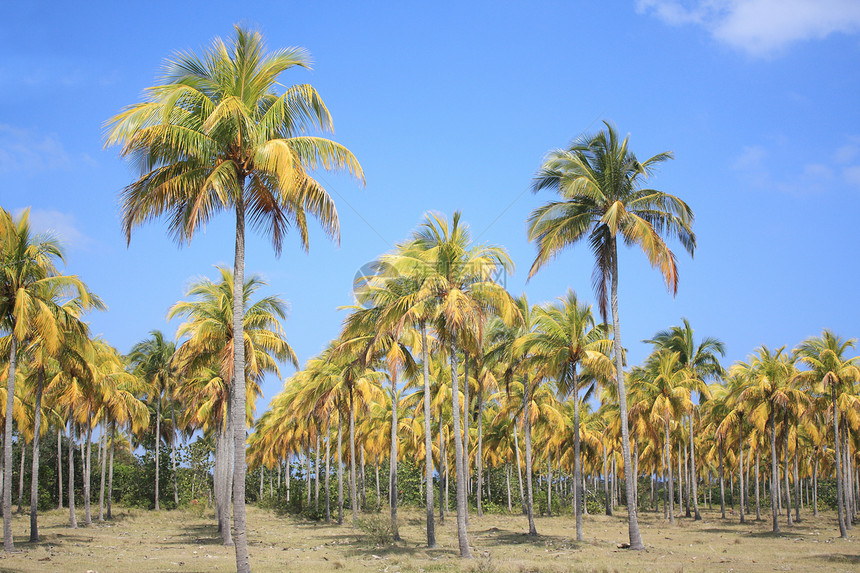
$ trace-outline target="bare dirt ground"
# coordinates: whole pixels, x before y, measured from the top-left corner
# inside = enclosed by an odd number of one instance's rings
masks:
[[[782,535],[771,535],[769,521],[739,523],[737,514],[723,521],[718,512],[705,510],[700,523],[682,517],[670,526],[658,512],[639,515],[646,551],[634,552],[617,547],[627,541],[626,513],[622,508],[614,517],[591,515],[584,517],[585,541],[575,542],[575,526],[571,516],[537,518],[538,537],[527,537],[527,521],[520,515],[471,515],[468,529],[474,560],[462,560],[458,557],[455,516],[452,512],[442,526],[437,523],[438,549],[425,549],[424,511],[407,509],[400,512],[402,542],[388,546],[374,545],[363,530],[352,528],[348,513],[343,526],[321,524],[283,516],[248,506],[248,516],[251,563],[255,571],[378,571],[388,573],[415,571],[529,572],[604,571],[819,571],[860,571],[860,530],[852,529],[849,541],[839,539],[833,512],[824,513],[817,518],[802,513],[802,522],[789,527],[781,520]],[[112,522],[69,530],[67,512],[53,511],[40,516],[41,543],[28,544],[29,516],[16,514],[12,523],[18,554],[0,554],[0,571],[88,572],[127,571],[235,571],[233,548],[221,546],[211,514],[200,517],[190,512],[119,509]],[[385,511],[369,519],[385,519]]]

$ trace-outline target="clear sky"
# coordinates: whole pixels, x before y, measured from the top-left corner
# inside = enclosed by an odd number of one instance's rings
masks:
[[[80,275],[106,302],[110,311],[90,316],[92,329],[124,353],[152,329],[175,333],[164,314],[196,277],[215,276],[214,264],[232,265],[234,218],[219,216],[188,247],[176,248],[161,221],[138,229],[128,248],[120,229],[118,193],[136,175],[113,148],[104,150],[103,123],[126,106],[140,101],[143,88],[154,85],[164,59],[179,50],[204,51],[216,35],[228,39],[236,22],[260,29],[271,49],[302,45],[312,53],[314,68],[284,73],[283,84],[312,83],[333,113],[337,140],[355,152],[368,177],[364,190],[346,177],[321,175],[339,209],[342,239],[339,246],[328,241],[313,224],[310,253],[306,255],[293,235],[278,260],[266,239],[249,235],[246,272],[261,274],[270,283],[263,293],[278,293],[292,304],[285,330],[302,363],[337,335],[343,315],[336,307],[350,303],[352,278],[359,267],[408,237],[427,211],[462,212],[477,241],[506,246],[518,268],[506,283],[512,293],[526,292],[531,302],[551,301],[571,287],[590,302],[592,261],[585,244],[561,256],[526,285],[535,247],[527,242],[525,219],[552,194],[531,195],[528,185],[546,153],[610,121],[630,137],[632,150],[642,159],[670,149],[676,155],[652,179],[651,186],[683,197],[695,211],[699,247],[693,260],[676,245],[680,266],[680,290],[674,299],[640,252],[625,251],[620,258],[620,313],[623,340],[635,364],[650,351],[640,340],[687,317],[699,336],[719,336],[728,345],[727,363],[744,358],[760,344],[790,347],[827,327],[846,337],[859,336],[857,230],[860,199],[860,3],[855,0],[621,0],[608,2],[217,2],[16,2],[5,5],[0,30],[0,205],[14,212],[29,206],[35,225],[59,233],[68,249],[66,272]],[[273,377],[265,382],[260,412],[282,385]]]

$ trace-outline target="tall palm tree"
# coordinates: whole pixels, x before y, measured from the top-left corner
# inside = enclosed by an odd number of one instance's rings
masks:
[[[636,380],[636,391],[631,391],[631,396],[636,396],[637,402],[631,409],[633,411],[642,410],[647,413],[652,424],[662,426],[664,433],[664,449],[669,471],[669,523],[674,523],[673,481],[671,459],[671,446],[670,429],[674,421],[680,421],[683,415],[688,412],[692,405],[686,387],[689,373],[686,369],[678,367],[679,353],[664,349],[652,354],[646,362],[646,365],[630,377]]]
[[[534,416],[530,407],[535,389],[536,378],[542,381],[547,373],[542,371],[540,376],[535,376],[535,362],[540,359],[531,360],[529,339],[536,327],[535,312],[524,293],[515,300],[519,312],[520,322],[513,324],[507,324],[500,319],[490,322],[488,341],[487,360],[500,370],[505,381],[506,393],[510,393],[515,377],[521,381],[522,397],[519,403],[519,407],[523,413],[523,428],[526,481],[525,504],[524,510],[528,519],[529,535],[537,535],[536,526],[534,521],[532,471],[532,424]]]
[[[777,490],[775,485],[779,480],[777,445],[777,426],[779,419],[791,405],[806,401],[806,396],[797,388],[790,384],[796,373],[792,358],[784,354],[784,346],[774,351],[762,344],[748,362],[739,362],[732,366],[730,374],[744,378],[746,382],[746,387],[738,398],[742,402],[749,402],[749,420],[761,431],[770,428],[771,460],[771,497],[773,528],[773,533],[779,533]]]
[[[690,445],[689,458],[691,466],[693,507],[695,520],[701,520],[698,504],[695,458],[694,418],[696,410],[693,393],[698,392],[704,398],[708,397],[706,379],[720,377],[724,372],[716,355],[725,356],[725,344],[718,339],[709,336],[696,345],[693,336],[693,330],[688,320],[684,317],[682,326],[674,326],[669,329],[656,333],[652,339],[645,341],[653,344],[659,348],[665,348],[679,353],[678,365],[690,374],[687,378],[692,406],[689,418]]]
[[[452,411],[457,481],[457,516],[460,557],[471,558],[466,531],[466,481],[463,443],[460,420],[458,360],[458,339],[466,330],[479,331],[490,313],[497,314],[510,324],[519,315],[512,299],[505,289],[492,280],[498,270],[512,271],[513,263],[504,248],[487,245],[473,245],[467,225],[461,224],[461,214],[455,211],[450,223],[441,215],[431,214],[414,234],[405,259],[413,261],[413,268],[420,275],[421,287],[417,297],[419,301],[431,299],[435,308],[434,319],[437,334],[446,343],[452,378]]]
[[[368,308],[356,307],[345,321],[342,337],[346,339],[344,343],[364,352],[365,358],[369,363],[382,358],[391,384],[391,394],[389,488],[390,514],[394,541],[401,541],[397,518],[397,494],[399,490],[397,476],[398,442],[398,405],[399,399],[398,382],[400,373],[404,370],[412,371],[416,369],[409,347],[418,346],[416,333],[412,328],[399,333],[397,328],[389,325],[387,329],[379,322],[386,310],[385,306],[393,300],[398,300],[403,292],[403,281],[391,280],[384,280],[384,288],[366,289],[356,294],[365,305],[373,305]]]
[[[270,235],[275,252],[280,253],[284,235],[291,224],[297,228],[303,248],[308,249],[306,212],[319,219],[327,235],[338,237],[338,220],[332,198],[308,172],[316,168],[346,170],[363,181],[361,166],[348,149],[328,139],[305,135],[307,130],[331,130],[331,115],[314,89],[308,85],[293,86],[280,95],[275,90],[281,73],[296,66],[310,67],[306,51],[298,47],[267,54],[261,34],[237,27],[234,39],[229,44],[218,38],[203,57],[181,52],[164,66],[165,83],[148,89],[146,101],[129,107],[109,121],[107,145],[121,144],[121,155],[137,159],[142,175],[125,189],[122,195],[124,228],[128,240],[134,228],[153,218],[169,213],[171,230],[178,242],[189,242],[198,227],[205,224],[218,210],[234,210],[236,218],[234,292],[241,292],[244,282],[245,232],[246,221]],[[237,568],[241,573],[250,570],[247,548],[244,496],[246,427],[242,415],[245,406],[244,345],[234,345],[235,386],[232,399],[234,458],[233,497]],[[243,339],[242,298],[234,295],[233,327],[236,339]]]
[[[49,352],[59,352],[63,338],[55,335],[56,321],[54,317],[65,313],[57,301],[58,296],[68,295],[79,298],[83,307],[90,307],[95,302],[90,292],[78,277],[60,274],[56,266],[57,261],[64,262],[63,252],[57,239],[49,235],[34,235],[29,224],[29,209],[21,213],[16,220],[6,209],[0,208],[0,330],[9,333],[9,368],[4,433],[3,509],[4,527],[4,550],[14,551],[11,525],[12,449],[13,407],[16,365],[19,347],[24,347],[36,331]]]
[[[582,474],[580,448],[580,399],[581,369],[585,369],[586,379],[596,380],[597,376],[614,377],[614,368],[609,357],[612,343],[606,337],[605,325],[596,325],[589,305],[579,301],[573,290],[568,290],[567,295],[554,305],[536,308],[536,330],[529,334],[527,346],[557,382],[560,392],[564,396],[571,395],[574,411],[573,421],[574,451],[574,501],[577,535],[579,541],[583,540],[582,523]]]
[[[819,391],[824,392],[829,390],[831,403],[833,425],[837,491],[837,511],[841,538],[847,538],[847,513],[845,509],[845,493],[843,489],[843,472],[840,448],[839,415],[838,400],[851,383],[860,380],[860,369],[858,365],[860,357],[846,358],[845,353],[856,346],[856,339],[844,340],[825,328],[821,336],[808,338],[795,349],[798,360],[810,369],[800,373],[800,378],[810,383],[820,386]]]
[[[168,319],[184,318],[177,331],[177,336],[184,341],[175,353],[174,365],[183,375],[183,383],[177,390],[177,397],[185,405],[185,412],[193,417],[185,422],[193,427],[212,428],[216,430],[216,457],[217,477],[215,487],[217,512],[223,542],[228,545],[233,543],[229,525],[229,477],[229,452],[227,446],[232,389],[236,374],[234,368],[234,335],[233,320],[234,276],[230,269],[217,266],[218,280],[204,278],[192,284],[186,293],[187,300],[177,302],[168,311]],[[254,403],[260,393],[259,384],[266,372],[280,376],[278,362],[288,362],[294,366],[298,365],[295,353],[287,341],[280,321],[286,318],[288,305],[278,297],[270,295],[253,300],[260,289],[267,283],[256,275],[245,280],[242,290],[243,326],[243,355],[247,357],[245,370],[246,386],[245,403],[241,410],[244,424],[253,419]]]
[[[173,392],[177,382],[178,373],[176,365],[173,359],[176,348],[175,343],[166,339],[161,331],[153,330],[148,338],[136,344],[132,349],[129,355],[129,360],[138,370],[140,376],[147,382],[149,401],[155,406],[155,480],[154,507],[156,511],[160,511],[160,452],[162,408],[165,395]]]
[[[626,245],[638,245],[664,277],[670,293],[677,293],[678,273],[674,255],[662,238],[666,235],[676,236],[691,256],[697,243],[692,228],[693,212],[685,202],[672,195],[652,189],[642,189],[641,184],[659,164],[673,157],[667,151],[640,162],[628,147],[628,138],[621,139],[612,124],[605,122],[605,130],[592,136],[579,138],[568,149],[551,152],[536,175],[532,187],[533,192],[549,189],[558,192],[560,200],[547,203],[531,213],[528,220],[529,239],[537,243],[538,252],[529,274],[530,279],[548,262],[566,248],[587,237],[596,262],[592,279],[597,295],[600,312],[604,319],[611,304],[622,437],[622,450],[625,468],[632,468],[631,461],[617,294],[619,277],[617,240],[619,233]],[[630,549],[644,549],[638,524],[636,504],[631,501],[635,486],[633,471],[625,471]]]

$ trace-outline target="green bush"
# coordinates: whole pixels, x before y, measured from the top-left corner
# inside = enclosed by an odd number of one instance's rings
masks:
[[[393,534],[390,519],[388,516],[381,514],[371,514],[363,516],[357,520],[357,527],[363,534],[363,539],[368,543],[375,546],[386,546],[393,543]]]

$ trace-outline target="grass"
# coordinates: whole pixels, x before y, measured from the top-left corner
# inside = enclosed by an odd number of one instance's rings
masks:
[[[351,526],[348,512],[343,526],[327,525],[283,516],[248,506],[249,546],[252,568],[257,571],[354,571],[407,572],[462,571],[480,573],[505,573],[587,571],[601,572],[630,571],[860,571],[860,546],[855,528],[847,541],[839,539],[832,511],[815,518],[802,512],[802,522],[789,528],[782,517],[782,535],[771,535],[769,521],[739,523],[736,515],[723,521],[717,512],[704,511],[702,522],[680,518],[674,527],[662,519],[662,514],[644,513],[639,516],[646,551],[634,552],[617,547],[627,541],[626,512],[618,511],[614,517],[591,515],[584,517],[585,541],[577,543],[572,516],[537,518],[538,537],[528,537],[526,519],[519,515],[471,515],[468,529],[474,560],[458,559],[455,516],[452,512],[442,525],[437,522],[438,549],[426,549],[423,510],[400,509],[400,533],[404,541],[379,545],[372,540],[381,538]],[[0,554],[0,571],[80,572],[135,571],[235,571],[233,548],[221,546],[212,514],[201,516],[185,511],[118,510],[113,521],[88,528],[68,529],[68,512],[52,511],[40,515],[40,530],[43,540],[35,544],[28,543],[29,516],[15,514],[12,525],[18,554]],[[386,511],[372,519],[385,518]]]

